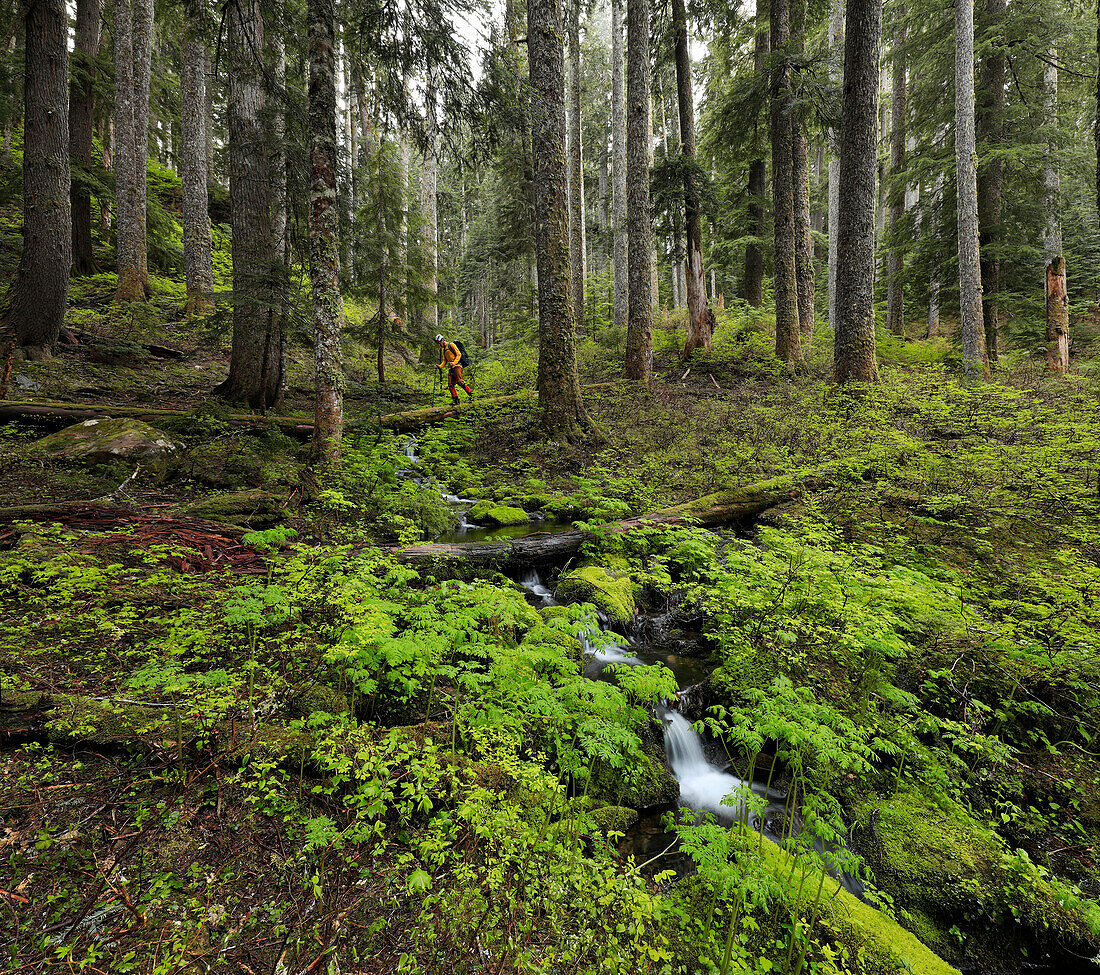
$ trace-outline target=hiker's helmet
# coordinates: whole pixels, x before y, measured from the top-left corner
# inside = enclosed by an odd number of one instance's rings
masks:
[[[438,343],[443,343],[444,339],[444,338],[441,334],[437,334],[435,337],[435,341],[438,345]]]

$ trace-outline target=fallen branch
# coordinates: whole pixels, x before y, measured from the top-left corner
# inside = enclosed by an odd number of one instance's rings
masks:
[[[887,459],[883,453],[831,462],[805,473],[788,475],[703,496],[695,500],[628,519],[606,524],[592,530],[576,529],[558,533],[539,533],[508,541],[475,543],[422,544],[392,550],[395,558],[408,563],[459,561],[470,567],[495,566],[503,568],[518,568],[560,560],[575,553],[598,534],[629,532],[653,524],[677,525],[694,524],[704,527],[716,527],[754,519],[766,511],[783,503],[843,482],[848,479],[864,479]]]

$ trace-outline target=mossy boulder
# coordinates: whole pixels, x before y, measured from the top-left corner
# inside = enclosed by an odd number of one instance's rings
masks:
[[[487,500],[483,500],[474,505],[468,513],[468,518],[476,522],[504,527],[526,524],[530,521],[527,514],[522,508],[499,505]]]
[[[604,806],[597,809],[590,814],[596,829],[604,833],[613,832],[624,832],[638,821],[639,815],[635,809],[627,806]]]
[[[523,641],[524,645],[556,647],[563,651],[566,657],[575,661],[579,661],[582,653],[582,647],[579,639],[564,629],[541,622],[529,629],[524,636]]]
[[[236,488],[270,486],[278,484],[292,484],[298,480],[297,466],[288,458],[286,449],[275,449],[257,438],[241,434],[216,439],[193,446],[181,459],[179,467],[183,472],[197,481],[217,487]]]
[[[336,715],[350,711],[347,695],[326,684],[313,684],[294,696],[291,700],[290,705],[291,715],[297,718],[306,718],[315,713],[321,712]]]
[[[651,746],[644,745],[642,754],[625,768],[616,768],[606,765],[597,766],[589,790],[590,794],[606,803],[630,807],[639,811],[676,802],[680,795],[679,784]]]
[[[247,490],[235,492],[216,494],[180,509],[177,513],[182,516],[214,521],[219,521],[240,527],[273,524],[284,520],[288,517],[287,498],[281,495],[259,490]]]
[[[85,461],[91,463],[101,463],[116,460],[149,461],[158,460],[177,451],[178,447],[165,433],[139,420],[131,418],[108,418],[84,420],[44,437],[31,447],[34,452],[51,459]]]
[[[965,808],[947,796],[931,797],[911,787],[888,799],[869,799],[855,809],[854,839],[873,870],[877,884],[894,898],[901,921],[940,953],[970,969],[998,969],[1023,952],[1031,959],[1061,953],[1060,945],[1095,946],[1100,910],[1079,900],[1066,887],[1022,855],[1012,853],[996,833],[972,817]]]
[[[623,572],[598,565],[591,564],[582,566],[563,575],[558,584],[555,596],[560,602],[571,603],[583,602],[593,604],[605,614],[611,622],[620,626],[627,626],[636,613],[635,585],[629,576]]]

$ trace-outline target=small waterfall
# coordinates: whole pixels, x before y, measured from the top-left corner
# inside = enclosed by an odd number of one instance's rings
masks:
[[[531,569],[519,582],[525,589],[539,600],[542,606],[551,606],[556,604],[553,594],[549,588],[543,583],[537,570]]]
[[[419,459],[416,450],[418,443],[415,438],[410,438],[406,443],[404,447],[405,456],[413,463],[418,463]]]
[[[703,751],[701,738],[686,718],[678,712],[670,710],[663,714],[665,750],[674,775],[679,782],[682,803],[691,808],[711,812],[721,820],[734,821],[741,812],[741,802],[731,805],[723,805],[723,798],[741,789],[744,783],[741,779],[722,771],[707,760]]]

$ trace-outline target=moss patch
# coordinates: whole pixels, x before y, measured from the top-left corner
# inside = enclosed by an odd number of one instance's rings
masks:
[[[612,622],[625,627],[636,613],[635,587],[629,576],[597,565],[585,565],[566,574],[559,581],[555,595],[558,600],[568,603],[582,602],[591,603],[607,615]]]
[[[639,816],[637,811],[631,807],[621,806],[604,806],[591,813],[591,817],[597,830],[604,833],[613,831],[624,832],[638,820]]]
[[[474,505],[467,516],[477,522],[485,522],[499,526],[513,526],[529,523],[528,514],[520,508],[494,504],[486,499]]]
[[[280,495],[258,490],[247,490],[236,492],[217,494],[183,508],[179,513],[184,516],[223,522],[239,526],[247,526],[276,523],[287,518],[286,498]]]

